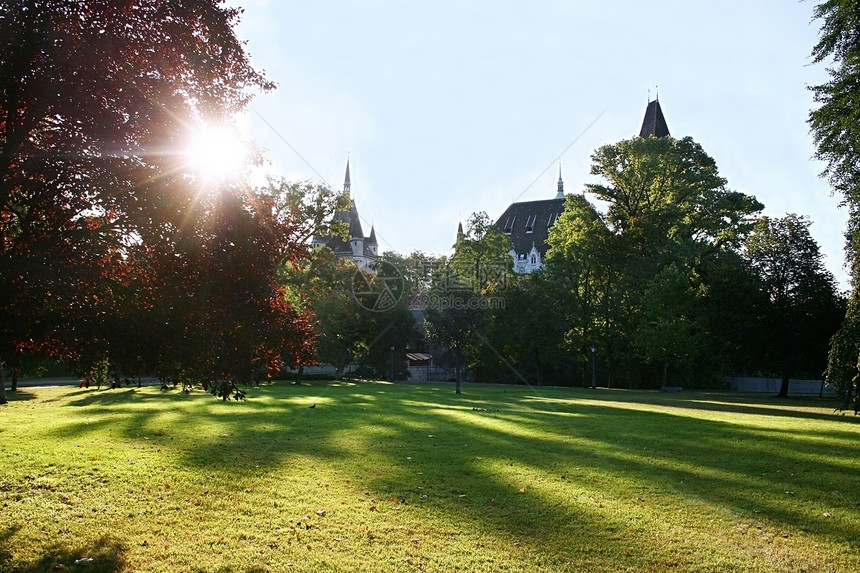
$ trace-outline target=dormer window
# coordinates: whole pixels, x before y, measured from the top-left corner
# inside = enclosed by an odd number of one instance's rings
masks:
[[[516,219],[516,216],[510,216],[512,217],[508,217],[505,223],[503,232],[508,235],[512,234],[514,224]]]
[[[528,234],[533,233],[534,229],[534,226],[536,222],[536,215],[531,215],[527,217],[527,219],[525,228],[525,232]]]

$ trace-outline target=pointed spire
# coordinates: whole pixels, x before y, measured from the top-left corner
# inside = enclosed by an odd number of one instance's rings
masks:
[[[370,234],[368,238],[368,244],[371,245],[375,245],[377,244],[377,240],[375,232],[375,226],[373,223],[372,225]]]
[[[645,138],[650,136],[659,137],[664,137],[670,135],[670,133],[661,109],[658,98],[648,103],[639,136]]]
[[[349,195],[351,189],[350,172],[350,166],[349,153],[346,167],[344,183],[344,191]]]
[[[465,235],[463,230],[463,226],[461,220],[458,224],[456,239],[454,245],[452,245],[452,248],[456,249],[457,245],[457,244]]]
[[[557,187],[557,194],[555,199],[564,199],[564,187],[561,170],[561,162],[559,159],[559,177]]]

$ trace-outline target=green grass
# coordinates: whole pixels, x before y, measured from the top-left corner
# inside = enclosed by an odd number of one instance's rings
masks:
[[[463,396],[455,396],[452,385],[317,383],[300,386],[278,385],[253,388],[246,403],[223,403],[204,393],[160,392],[157,387],[114,390],[62,388],[20,390],[0,412],[0,571],[53,571],[90,557],[89,571],[683,571],[860,571],[860,418],[838,415],[832,402],[701,393],[665,393],[466,385]]]

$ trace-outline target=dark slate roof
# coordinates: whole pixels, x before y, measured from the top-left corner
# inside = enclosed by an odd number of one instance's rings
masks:
[[[531,250],[532,244],[536,246],[542,258],[546,253],[548,249],[547,241],[549,228],[554,224],[563,211],[565,203],[564,197],[555,199],[520,202],[511,204],[496,222],[496,226],[511,239],[515,251],[519,254],[524,254]]]
[[[326,235],[317,235],[314,240],[327,245],[338,255],[347,256],[352,256],[353,252],[349,241],[356,238],[365,239],[365,245],[377,245],[376,239],[375,228],[372,226],[370,237],[364,237],[363,231],[358,212],[354,202],[351,201],[350,207],[345,210],[338,210],[333,216],[333,221],[341,221],[346,223],[348,227],[348,233],[349,239],[343,240],[340,236]],[[350,167],[348,158],[346,168],[344,182],[344,192],[349,196],[351,192]]]
[[[338,211],[333,215],[333,220],[346,222],[348,226],[348,234],[349,238],[345,241],[339,236],[333,236],[321,237],[322,241],[326,243],[335,253],[352,255],[352,249],[348,241],[355,238],[364,238],[359,215],[353,202],[348,210]]]
[[[648,103],[639,136],[645,138],[650,136],[663,137],[670,135],[670,134],[658,100],[656,99]]]
[[[350,169],[349,158],[348,159],[345,172],[344,185],[344,190],[349,193],[351,186],[350,173]]]

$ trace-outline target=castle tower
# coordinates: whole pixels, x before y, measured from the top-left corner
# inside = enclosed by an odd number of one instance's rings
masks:
[[[658,98],[648,103],[639,136],[645,138],[650,136],[659,137],[669,136],[670,135]]]

